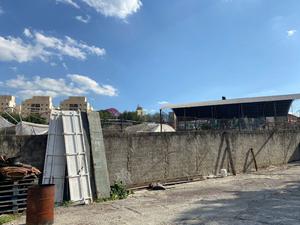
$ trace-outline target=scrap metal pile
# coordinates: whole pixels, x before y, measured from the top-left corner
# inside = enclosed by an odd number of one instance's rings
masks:
[[[11,180],[18,180],[23,179],[29,177],[36,177],[42,173],[36,168],[30,165],[18,162],[17,157],[8,158],[5,156],[0,156],[0,180],[10,179]]]

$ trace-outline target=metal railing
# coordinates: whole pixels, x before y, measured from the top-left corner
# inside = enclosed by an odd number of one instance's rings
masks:
[[[117,119],[108,119],[102,120],[101,118],[101,124],[103,131],[108,132],[124,132],[127,127],[139,124],[143,123],[140,121],[129,120]]]

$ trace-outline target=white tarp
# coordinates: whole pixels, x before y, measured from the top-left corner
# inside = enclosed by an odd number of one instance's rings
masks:
[[[0,117],[0,130],[2,128],[6,128],[14,126],[15,125],[11,123],[1,116]]]
[[[16,130],[16,134],[17,136],[28,135],[43,135],[48,133],[49,127],[48,125],[38,124],[27,122],[22,121],[17,124],[15,128]]]
[[[143,123],[141,124],[135,125],[127,127],[125,130],[126,133],[144,133],[161,132],[161,125],[156,123]],[[175,129],[171,127],[172,126],[166,124],[162,124],[162,132],[175,132]]]

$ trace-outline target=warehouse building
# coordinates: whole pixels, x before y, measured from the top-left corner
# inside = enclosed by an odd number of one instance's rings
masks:
[[[228,99],[224,97],[220,100],[176,105],[172,104],[163,105],[160,110],[168,109],[172,109],[174,113],[174,118],[176,130],[213,129],[264,129],[267,127],[277,125],[281,123],[288,123],[288,115],[292,104],[294,100],[300,99],[300,94],[294,94],[290,95],[284,95],[248,98]]]

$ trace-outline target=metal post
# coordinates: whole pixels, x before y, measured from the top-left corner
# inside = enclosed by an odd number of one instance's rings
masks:
[[[186,117],[186,109],[184,109],[184,126],[185,132],[187,130]]]
[[[123,132],[123,116],[121,116],[121,121],[120,125],[121,129],[121,132]]]
[[[162,109],[160,109],[160,132],[162,132]]]
[[[177,117],[174,111],[173,114],[174,124],[174,128],[177,132]]]
[[[276,102],[273,102],[274,112],[274,120],[275,126],[276,128],[277,120],[277,115]]]

